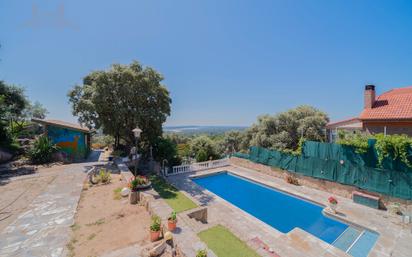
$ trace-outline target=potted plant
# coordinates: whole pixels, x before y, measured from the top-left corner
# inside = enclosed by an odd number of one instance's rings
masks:
[[[177,222],[177,218],[176,213],[174,210],[170,215],[168,219],[168,230],[172,232],[173,231],[176,229]]]
[[[336,213],[336,210],[338,202],[336,198],[332,196],[331,195],[328,199],[329,205],[330,210],[334,213]]]
[[[131,191],[130,196],[130,203],[132,204],[136,204],[139,200],[139,192],[137,191],[142,190],[148,188],[151,184],[148,178],[139,175],[129,181],[129,187]]]
[[[161,221],[159,216],[155,215],[153,216],[152,217],[152,222],[150,228],[150,238],[152,242],[156,241],[160,238],[161,226]]]
[[[137,203],[139,198],[138,185],[138,181],[136,179],[132,179],[129,183],[130,195],[130,199],[129,197],[130,203],[131,204],[135,204]]]
[[[206,249],[201,249],[203,250],[197,250],[196,257],[207,257],[207,253]]]

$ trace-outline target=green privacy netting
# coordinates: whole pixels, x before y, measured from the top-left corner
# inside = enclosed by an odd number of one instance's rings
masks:
[[[274,150],[270,150],[258,147],[251,147],[248,155],[237,153],[234,156],[241,158],[248,159],[254,162],[279,168],[307,176],[333,181],[343,184],[355,186],[369,191],[376,192],[399,198],[412,200],[412,170],[402,163],[397,162],[389,158],[385,159],[383,163],[383,168],[377,168],[377,161],[376,152],[373,147],[366,154],[358,154],[352,147],[326,143],[312,142],[309,141],[304,144],[302,150],[302,155],[298,156],[293,155]],[[373,146],[374,142],[370,142]]]

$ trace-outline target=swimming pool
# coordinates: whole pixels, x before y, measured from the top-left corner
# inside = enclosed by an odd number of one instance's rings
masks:
[[[271,226],[284,233],[288,233],[296,227],[300,228],[324,241],[337,247],[349,253],[349,249],[353,251],[360,247],[362,249],[361,254],[352,254],[354,256],[367,256],[367,254],[373,246],[377,238],[376,233],[367,231],[365,238],[365,230],[360,230],[344,223],[326,216],[322,212],[323,207],[313,203],[290,195],[232,174],[228,172],[223,172],[208,176],[193,178],[194,182],[250,214]],[[359,247],[354,244],[358,241],[364,242],[368,237],[375,240],[366,240],[368,244],[362,243]]]

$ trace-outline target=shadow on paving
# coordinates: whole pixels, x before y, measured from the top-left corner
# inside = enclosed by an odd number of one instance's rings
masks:
[[[0,169],[0,186],[2,186],[7,184],[10,182],[10,178],[22,176],[27,175],[35,174],[36,172],[36,168],[31,166],[26,167],[24,166],[22,167],[16,168]]]
[[[11,163],[13,162],[11,162],[4,164],[0,165],[0,186],[6,185],[6,184],[10,183],[10,179],[14,177],[37,174],[36,173],[37,167],[35,166],[28,165],[24,165],[20,167],[13,167]],[[90,166],[85,166],[84,171],[85,172],[86,172],[95,165],[92,163],[95,163],[99,161],[100,154],[102,153],[102,150],[92,150],[87,159],[77,162],[75,163],[90,163]],[[44,165],[39,167],[44,168],[52,167],[52,165]]]
[[[214,200],[214,197],[206,193],[204,188],[203,190],[203,188],[199,186],[189,178],[189,174],[181,174],[183,175],[178,175],[178,179],[171,178],[171,182],[177,186],[179,188],[185,191],[198,200],[201,206],[205,206],[206,205]]]

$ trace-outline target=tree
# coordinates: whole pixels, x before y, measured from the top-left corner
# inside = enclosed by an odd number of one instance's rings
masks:
[[[28,104],[28,102],[24,94],[24,89],[12,85],[8,85],[4,82],[0,81],[0,144],[4,145],[8,145],[12,141],[12,137],[9,129],[6,128],[12,127],[13,122],[17,121],[22,115],[24,110]]]
[[[300,138],[305,138],[306,140],[319,141],[324,141],[325,127],[329,120],[328,115],[313,107],[309,106],[300,106],[298,107],[272,116],[268,115],[260,116],[257,122],[249,128],[244,139],[243,146],[246,144],[264,147],[266,148],[278,150],[296,150],[298,147]]]
[[[205,154],[208,160],[211,156],[211,158],[214,159],[218,158],[219,156],[217,152],[217,146],[208,136],[202,135],[193,139],[190,143],[190,150],[193,155],[197,158],[200,157],[203,161]]]
[[[154,146],[155,152],[154,151],[154,156],[157,160],[157,161],[161,162],[165,159],[167,160],[169,165],[173,166],[178,165],[180,165],[180,161],[178,157],[177,149],[177,145],[174,142],[167,138],[158,138]]]
[[[231,153],[240,151],[240,147],[242,142],[242,136],[243,138],[242,132],[238,131],[229,131],[224,134],[223,139],[219,141],[220,147],[223,150],[220,150],[226,153]]]
[[[160,83],[163,79],[161,74],[149,67],[143,68],[137,61],[133,61],[130,65],[124,65],[114,64],[109,70],[92,72],[85,77],[82,85],[76,85],[68,94],[72,109],[73,114],[78,117],[80,122],[91,128],[103,128],[103,133],[111,135],[115,138],[115,147],[119,146],[120,139],[124,140],[127,144],[132,145],[134,138],[132,131],[137,126],[142,129],[141,140],[141,145],[147,149],[148,144],[153,145],[162,134],[162,125],[170,114],[170,109],[171,99],[168,91],[165,86]]]
[[[26,98],[24,94],[24,89],[13,85],[8,85],[4,82],[0,80],[0,120],[10,122],[19,118],[23,113],[28,104],[28,100]]]
[[[25,111],[25,115],[27,118],[28,119],[34,118],[41,119],[45,119],[47,114],[48,114],[48,111],[40,102],[36,101],[33,103],[29,103]]]

